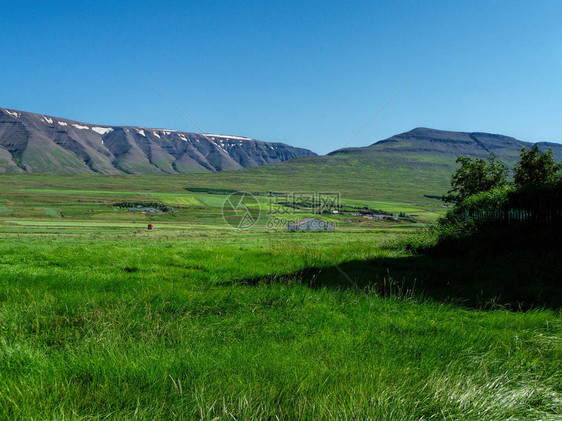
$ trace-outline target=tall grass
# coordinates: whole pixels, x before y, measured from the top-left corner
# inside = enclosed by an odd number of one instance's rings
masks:
[[[179,235],[158,232],[154,234],[77,236],[6,236],[0,239],[0,419],[255,419],[557,419],[562,411],[561,367],[562,357],[560,312],[544,309],[522,312],[474,310],[420,298],[394,287],[394,293],[383,297],[379,290],[317,285],[314,289],[296,274],[307,266],[322,269],[354,260],[406,258],[408,253],[383,246],[385,237],[367,234],[299,235],[264,233],[186,233]],[[260,278],[279,281],[260,282]]]

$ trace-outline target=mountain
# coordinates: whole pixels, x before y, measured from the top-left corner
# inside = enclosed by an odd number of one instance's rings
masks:
[[[414,157],[428,153],[432,154],[455,157],[464,156],[469,156],[477,158],[487,158],[491,152],[499,157],[507,164],[512,165],[518,160],[522,147],[532,148],[535,144],[518,140],[504,135],[476,132],[471,133],[446,131],[427,128],[417,128],[408,132],[402,133],[377,142],[367,147],[359,148],[345,148],[333,152],[328,155],[339,155],[374,152],[391,154],[396,152],[410,155]],[[551,147],[557,159],[562,159],[562,144],[543,142],[538,142],[542,151]]]
[[[164,129],[97,125],[15,110],[0,108],[0,173],[51,173],[70,174],[87,173],[110,174],[168,174],[212,172],[253,167],[284,161],[299,157],[314,155],[311,151],[278,143],[269,143],[238,136],[190,133]]]
[[[343,196],[377,200],[402,201],[427,201],[426,196],[440,196],[448,190],[451,176],[457,167],[456,158],[461,155],[482,158],[488,157],[490,152],[494,153],[511,168],[517,161],[522,147],[531,148],[534,144],[497,134],[452,132],[425,128],[417,128],[364,147],[340,149],[325,156],[310,156],[272,165],[233,172],[190,177],[185,180],[187,186],[208,187],[220,187],[252,191],[261,190],[338,192]],[[539,143],[542,150],[552,146],[556,160],[562,161],[562,143]]]
[[[243,137],[179,132],[171,130],[133,127],[101,126],[7,109],[0,109],[0,172],[31,172],[73,174],[79,173],[122,174],[184,174],[180,182],[189,187],[215,187],[252,191],[271,190],[293,192],[318,191],[339,193],[344,196],[362,197],[366,199],[400,201],[425,201],[424,196],[440,196],[448,190],[451,175],[457,167],[455,160],[459,155],[486,158],[492,152],[512,168],[517,161],[522,147],[531,148],[536,144],[497,134],[456,132],[419,128],[384,139],[365,147],[339,149],[325,156],[317,156],[310,151],[276,143],[267,143]],[[539,142],[541,149],[552,148],[557,161],[562,161],[562,144]],[[220,172],[232,169],[239,171]]]

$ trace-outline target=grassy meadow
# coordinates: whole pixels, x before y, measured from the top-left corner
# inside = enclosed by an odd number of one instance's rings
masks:
[[[179,177],[0,176],[0,419],[146,419],[475,419],[559,419],[562,412],[562,323],[559,306],[535,298],[522,312],[516,303],[524,294],[506,300],[506,292],[487,288],[482,275],[516,277],[520,270],[509,257],[496,263],[414,256],[400,244],[444,212],[439,203],[367,197],[348,189],[342,201],[349,206],[368,206],[411,216],[414,222],[367,221],[347,215],[325,215],[338,226],[334,233],[288,233],[284,223],[271,227],[266,219],[313,216],[304,210],[268,215],[265,197],[257,197],[262,216],[249,230],[235,230],[223,221],[221,208],[226,195],[188,192],[185,187],[195,185]],[[143,214],[115,207],[115,202],[159,202],[176,208],[173,213]]]

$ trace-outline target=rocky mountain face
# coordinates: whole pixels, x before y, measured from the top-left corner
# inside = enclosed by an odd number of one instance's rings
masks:
[[[116,174],[167,174],[212,172],[252,167],[281,162],[300,157],[314,155],[311,151],[279,143],[270,143],[239,136],[191,133],[165,129],[96,125],[32,113],[0,108],[0,173],[48,173],[71,174],[81,173]]]

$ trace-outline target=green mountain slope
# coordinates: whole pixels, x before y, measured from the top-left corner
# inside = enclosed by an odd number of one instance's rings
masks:
[[[362,197],[366,199],[383,200],[426,201],[425,195],[440,196],[448,190],[450,177],[456,167],[455,160],[459,156],[487,157],[491,151],[510,166],[514,165],[523,146],[532,147],[533,144],[505,136],[483,133],[450,132],[424,128],[417,128],[366,147],[341,149],[326,156],[311,156],[262,167],[243,170],[193,176],[185,176],[186,186],[197,187],[218,187],[251,191],[311,191],[338,192],[344,197]],[[547,145],[554,148],[556,159],[562,159],[562,145],[553,143]]]

